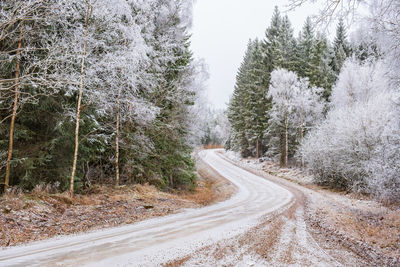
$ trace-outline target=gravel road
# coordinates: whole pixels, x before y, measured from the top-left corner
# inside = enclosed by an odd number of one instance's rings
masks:
[[[204,208],[187,210],[181,213],[120,227],[75,236],[71,236],[0,250],[0,266],[130,266],[155,266],[168,263],[173,266],[178,265],[234,265],[238,266],[281,265],[340,265],[319,247],[307,232],[303,217],[303,207],[289,190],[234,165],[220,156],[217,150],[200,151],[200,156],[207,164],[233,183],[237,188],[237,193],[230,199]]]

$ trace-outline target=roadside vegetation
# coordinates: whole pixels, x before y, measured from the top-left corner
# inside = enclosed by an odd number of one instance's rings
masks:
[[[325,251],[345,265],[361,264],[367,266],[398,266],[400,262],[400,236],[398,235],[400,227],[400,206],[396,203],[383,205],[367,195],[354,192],[346,192],[326,186],[316,185],[313,181],[313,176],[305,170],[298,168],[281,168],[279,162],[266,160],[261,161],[257,158],[241,158],[234,152],[221,153],[236,164],[245,169],[280,185],[291,191],[296,197],[297,203],[301,203],[302,210],[307,226],[307,230]],[[339,252],[343,248],[353,253],[347,260],[343,258],[343,252]]]
[[[191,157],[192,147],[197,137],[192,125],[196,118],[196,104],[200,96],[204,74],[202,63],[194,60],[190,48],[191,1],[153,0],[149,1],[57,0],[3,0],[0,5],[0,173],[1,192],[13,187],[21,188],[24,192],[33,190],[39,186],[56,188],[58,192],[69,191],[70,195],[87,192],[93,186],[105,184],[110,187],[114,186],[148,183],[164,190],[178,189],[187,190],[193,189],[196,184],[195,164]]]

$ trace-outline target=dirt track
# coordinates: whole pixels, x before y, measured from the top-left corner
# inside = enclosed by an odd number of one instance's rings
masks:
[[[365,265],[366,263],[354,253],[335,243],[324,249],[314,239],[308,230],[305,215],[305,198],[302,192],[287,185],[279,185],[235,165],[223,158],[214,149],[200,152],[201,158],[221,175],[231,181],[238,189],[236,194],[229,200],[204,208],[191,210],[161,218],[150,220],[127,226],[76,236],[36,243],[23,247],[17,247],[4,250],[0,253],[0,266],[25,265],[34,265],[47,266],[51,265],[126,266],[153,266],[163,264],[172,266],[183,265],[191,266],[195,264],[206,266],[224,265],[247,266],[273,266],[299,265],[303,266],[318,265],[329,266],[352,265]],[[323,245],[329,244],[328,239]]]

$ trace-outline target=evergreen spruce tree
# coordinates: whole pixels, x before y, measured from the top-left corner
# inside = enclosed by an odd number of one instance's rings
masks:
[[[247,123],[245,114],[246,108],[244,99],[246,99],[247,92],[246,92],[249,81],[249,72],[252,58],[253,50],[255,46],[255,42],[249,40],[246,51],[244,57],[237,74],[236,79],[235,88],[228,107],[228,118],[231,124],[232,130],[230,145],[234,151],[240,152],[242,156],[246,157],[250,155],[249,146],[249,140],[248,140],[245,132]]]
[[[297,66],[295,70],[301,78],[308,78],[311,85],[324,88],[324,96],[326,100],[329,98],[331,89],[335,79],[335,76],[330,65],[331,55],[329,43],[325,36],[319,33],[315,34],[313,29],[312,20],[308,17],[298,38],[298,48],[297,52],[298,58]]]
[[[323,93],[323,97],[328,101],[330,97],[332,87],[335,81],[335,74],[330,65],[331,53],[331,48],[327,39],[324,35],[318,33],[312,50],[311,59],[312,71],[308,77],[309,81],[312,86],[316,86],[324,89]]]
[[[263,55],[263,61],[265,68],[265,76],[264,83],[269,83],[270,73],[277,67],[279,60],[279,55],[281,55],[281,47],[279,37],[281,35],[282,25],[282,19],[278,7],[276,6],[272,17],[270,26],[266,29],[265,38],[262,43]],[[282,63],[282,58],[281,61]]]
[[[254,42],[248,71],[247,72],[247,82],[245,94],[245,112],[244,110],[245,118],[246,135],[249,143],[249,149],[253,156],[259,157],[264,153],[264,149],[262,137],[268,120],[266,113],[270,107],[269,103],[266,99],[267,89],[263,83],[264,67],[262,63],[262,51],[260,42],[256,39]]]
[[[350,56],[352,51],[349,43],[347,39],[347,35],[346,30],[343,19],[340,19],[338,25],[337,24],[336,35],[333,44],[333,51],[334,51],[332,60],[331,64],[332,68],[336,75],[338,75],[345,60]]]
[[[299,53],[299,61],[297,69],[298,74],[302,77],[311,77],[317,66],[312,64],[312,58],[314,54],[315,50],[313,51],[316,44],[312,23],[310,17],[307,18],[302,30],[299,35],[298,45]]]
[[[296,52],[297,44],[295,39],[293,35],[293,29],[290,21],[287,15],[282,18],[281,27],[278,37],[279,43],[280,45],[279,54],[277,55],[278,59],[277,63],[277,67],[285,68],[291,70],[295,70],[296,66]]]

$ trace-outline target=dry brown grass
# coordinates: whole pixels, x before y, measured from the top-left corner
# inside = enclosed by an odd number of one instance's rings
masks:
[[[358,211],[346,212],[339,214],[342,222],[336,222],[339,228],[346,233],[356,239],[371,245],[383,251],[390,256],[400,258],[400,212],[393,210],[383,214],[376,214],[369,212]],[[338,216],[336,212],[336,219]]]
[[[203,206],[218,202],[229,198],[236,190],[234,186],[217,172],[198,158],[196,162],[197,167],[197,171],[200,177],[196,188],[193,193],[188,193],[186,192],[182,194],[182,197],[186,199],[197,203]]]
[[[225,147],[223,145],[215,144],[209,144],[202,147],[205,149],[221,149]]]
[[[0,197],[0,247],[12,246],[32,241],[42,240],[59,235],[75,234],[93,229],[97,229],[132,223],[150,218],[177,212],[184,208],[195,208],[201,205],[183,198],[178,195],[161,192],[153,186],[147,185],[135,185],[133,186],[122,186],[117,188],[104,186],[99,186],[93,189],[91,193],[83,195],[76,195],[72,200],[67,193],[48,194],[44,188],[39,188],[31,193],[23,193],[17,190],[11,190],[11,192]]]

